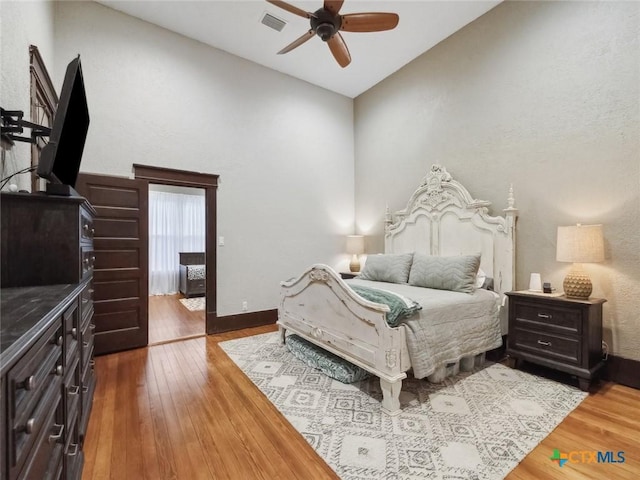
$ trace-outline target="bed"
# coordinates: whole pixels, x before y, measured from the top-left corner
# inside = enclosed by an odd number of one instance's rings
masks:
[[[483,361],[485,352],[501,345],[501,335],[506,334],[505,293],[513,289],[515,276],[515,228],[517,215],[512,188],[508,190],[507,206],[500,217],[489,215],[489,201],[477,200],[440,165],[433,165],[409,199],[406,208],[393,214],[385,211],[384,255],[369,255],[361,276],[345,281],[330,266],[319,264],[311,265],[298,277],[282,282],[277,322],[283,343],[288,331],[379,377],[382,394],[382,411],[393,416],[401,412],[399,397],[403,381],[411,368],[415,377],[439,381],[460,369],[469,369]],[[394,291],[418,303],[427,299],[415,315],[401,321],[397,327],[386,323],[391,310],[388,305],[364,298],[356,288],[376,286],[384,291]],[[435,288],[424,288],[431,285],[429,277],[434,262],[445,266],[436,276]],[[411,257],[408,276],[415,272],[411,282],[403,282],[407,257]],[[474,262],[479,263],[470,289],[469,271]],[[462,291],[446,290],[451,282],[462,284]],[[461,270],[454,281],[447,276],[450,268]],[[477,288],[482,284],[492,284],[492,289]],[[378,267],[381,277],[376,278],[374,267]],[[481,274],[492,281],[481,281]],[[396,263],[403,256],[406,262]],[[479,314],[480,302],[485,305]]]
[[[195,296],[200,296],[205,295],[206,278],[205,259],[205,252],[179,252],[179,291],[187,298]]]

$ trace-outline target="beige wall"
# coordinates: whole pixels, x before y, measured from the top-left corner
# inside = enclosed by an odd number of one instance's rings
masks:
[[[217,249],[217,309],[219,316],[239,313],[245,300],[250,312],[277,308],[280,282],[301,272],[309,264],[321,262],[337,265],[348,262],[344,250],[344,236],[353,230],[354,210],[353,184],[353,100],[234,56],[92,2],[56,2],[55,19],[56,80],[62,80],[66,60],[80,52],[92,121],[82,162],[82,171],[107,174],[131,176],[133,162],[221,175],[217,199],[217,230],[226,242]],[[328,154],[317,139],[330,138],[343,147]]]
[[[543,279],[560,288],[570,265],[555,262],[556,227],[560,225],[603,223],[606,246],[606,262],[586,266],[594,283],[594,296],[609,299],[604,308],[605,338],[615,355],[640,360],[640,120],[640,4],[633,2],[504,2],[355,100],[356,196],[356,220],[360,232],[373,235],[369,251],[382,251],[382,216],[387,202],[392,210],[401,209],[432,163],[441,163],[478,198],[491,200],[497,213],[507,206],[507,191],[512,182],[520,215],[518,223],[517,288],[527,288],[530,272],[541,272]]]
[[[30,120],[30,100],[29,87],[30,83],[29,56],[29,45],[36,45],[46,65],[54,64],[53,39],[53,25],[54,7],[53,3],[46,1],[14,2],[0,1],[0,106],[8,110],[22,110],[25,114],[25,120]],[[1,151],[0,178],[4,178],[22,169],[30,166],[31,158],[30,144],[22,142],[15,142],[14,146],[9,149]],[[14,177],[11,182],[19,189],[30,190],[30,175],[22,174]],[[25,129],[25,135],[29,135],[31,130]]]
[[[81,171],[131,177],[133,163],[219,174],[217,233],[225,238],[225,245],[218,248],[218,315],[238,314],[246,300],[249,312],[277,308],[280,282],[299,273],[311,263],[324,262],[338,268],[346,268],[345,236],[354,232],[353,100],[199,43],[93,2],[2,2],[2,105],[28,110],[29,88],[28,65],[28,44],[33,41],[40,47],[56,88],[60,88],[67,63],[80,53],[91,120]],[[28,150],[20,146],[8,154],[17,156],[12,172],[29,164]],[[319,139],[332,139],[340,148],[324,148]]]

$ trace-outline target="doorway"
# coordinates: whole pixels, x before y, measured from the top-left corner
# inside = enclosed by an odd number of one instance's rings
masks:
[[[148,239],[149,265],[148,310],[149,316],[148,341],[150,345],[205,335],[206,281],[205,252],[205,189],[198,188],[149,183],[149,230]]]
[[[93,288],[94,318],[96,326],[95,337],[95,356],[145,346],[148,342],[148,189],[150,183],[157,184],[201,188],[205,191],[206,228],[205,235],[206,301],[205,312],[206,334],[214,333],[218,327],[216,293],[216,200],[218,175],[200,173],[134,164],[134,179],[107,175],[79,173],[76,190],[91,203],[97,212],[93,223],[95,231],[92,254],[95,258]]]
[[[205,322],[205,328],[203,333],[213,333],[217,317],[216,302],[216,239],[217,235],[216,222],[216,199],[218,180],[218,175],[209,174],[134,164],[133,167],[135,180],[145,180],[149,185],[196,188],[203,190],[205,199],[205,244],[204,248],[205,256],[205,308],[204,312]]]

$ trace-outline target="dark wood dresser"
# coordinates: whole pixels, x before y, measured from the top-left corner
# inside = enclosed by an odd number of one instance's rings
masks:
[[[93,222],[94,210],[83,197],[55,197],[37,194],[3,194],[0,199],[2,215],[1,245],[2,273],[0,340],[1,403],[0,422],[2,445],[0,478],[15,479],[80,479],[84,460],[82,449],[96,384],[93,359]]]
[[[593,379],[597,378],[605,364],[602,353],[602,305],[607,300],[594,298],[580,300],[563,297],[538,295],[524,292],[509,292],[509,327],[507,345],[507,355],[518,360],[524,360],[577,376],[581,390],[587,391]]]

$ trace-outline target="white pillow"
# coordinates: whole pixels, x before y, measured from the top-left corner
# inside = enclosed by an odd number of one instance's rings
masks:
[[[476,274],[475,288],[478,289],[482,288],[486,279],[486,274],[480,267],[478,270],[477,276]]]

